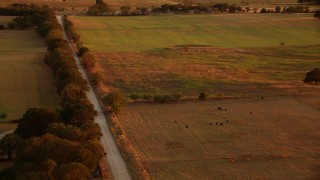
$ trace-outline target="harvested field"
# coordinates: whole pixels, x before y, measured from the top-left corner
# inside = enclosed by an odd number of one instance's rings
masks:
[[[320,111],[309,104],[302,103],[311,97],[269,97],[262,100],[258,98],[219,100],[211,100],[203,102],[194,101],[172,104],[154,104],[146,103],[130,104],[120,116],[120,120],[127,134],[128,138],[138,152],[148,172],[152,179],[198,179],[230,179],[236,177],[242,179],[315,179],[320,176],[319,169],[320,134],[318,130],[320,126],[318,119]],[[320,105],[320,95],[312,98]],[[217,110],[217,107],[222,107],[223,111]]]
[[[312,45],[319,44],[320,40],[320,23],[310,14],[218,14],[216,15],[172,15],[150,16],[120,17],[92,17],[78,16],[70,17],[75,24],[84,44],[92,50],[107,52],[129,52],[152,51],[167,48],[172,48],[177,45],[193,44],[198,45],[208,45],[216,47],[225,47],[229,48],[240,47],[262,47],[279,46],[283,42],[285,46],[300,45]]]
[[[35,107],[40,107],[57,108],[59,104],[59,100],[56,91],[53,78],[50,69],[43,62],[46,50],[46,47],[43,41],[34,30],[23,31],[11,30],[2,30],[0,33],[0,39],[1,43],[0,48],[0,95],[0,110],[9,114],[6,120],[13,120],[21,117],[28,108]]]

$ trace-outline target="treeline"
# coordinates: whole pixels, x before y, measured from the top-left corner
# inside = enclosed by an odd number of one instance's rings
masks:
[[[164,4],[158,7],[152,7],[151,9],[146,7],[139,7],[134,9],[129,6],[121,6],[118,13],[102,1],[98,1],[96,5],[90,6],[87,12],[88,15],[99,16],[103,15],[110,16],[117,16],[115,15],[124,16],[149,15],[150,14],[182,14],[195,13],[193,14],[210,13],[258,13],[258,12],[263,13],[309,13],[309,7],[302,6],[298,6],[282,7],[278,6],[273,9],[268,8],[268,9],[264,8],[260,9],[258,8],[244,7],[233,4],[224,3],[220,3],[212,5],[208,4],[200,4],[202,3],[196,4],[189,3],[183,4]]]
[[[269,9],[263,8],[260,10],[260,13],[308,13],[310,12],[310,8],[307,6],[296,6],[282,7],[278,6],[273,9]]]
[[[298,3],[303,4],[320,4],[320,0],[298,0]]]
[[[0,150],[1,154],[6,156],[10,159],[16,158],[16,163],[11,167],[0,172],[0,179],[87,179],[93,176],[98,170],[98,163],[105,155],[104,151],[99,142],[101,136],[101,132],[99,126],[93,122],[96,112],[86,96],[88,85],[79,72],[72,55],[72,51],[63,36],[63,32],[55,16],[55,13],[48,6],[22,5],[23,9],[12,11],[5,11],[7,15],[20,15],[21,21],[15,21],[16,25],[19,26],[30,20],[31,23],[29,27],[37,27],[37,31],[45,40],[48,46],[45,63],[51,68],[56,81],[57,91],[61,98],[61,108],[58,110],[38,108],[32,108],[28,110],[18,122],[18,126],[14,133],[6,136],[0,141]]]

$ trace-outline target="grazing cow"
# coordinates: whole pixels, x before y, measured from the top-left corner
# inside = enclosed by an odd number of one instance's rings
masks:
[[[220,126],[224,125],[222,124],[224,123],[220,123]]]
[[[215,124],[218,125],[218,122]]]
[[[265,98],[262,96],[261,99],[262,100]]]
[[[209,124],[212,125],[211,121]]]
[[[175,122],[176,123],[177,123],[176,119]]]
[[[227,111],[227,108],[225,108],[225,111]]]
[[[251,116],[253,113],[254,112],[250,112]]]
[[[188,128],[188,125],[184,126],[187,128]]]
[[[222,111],[222,109],[223,108],[219,107],[216,109]]]
[[[228,123],[230,121],[227,120],[226,122]]]

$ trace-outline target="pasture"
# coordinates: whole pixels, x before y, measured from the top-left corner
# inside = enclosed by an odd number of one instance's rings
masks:
[[[0,30],[0,39],[1,43],[0,48],[0,95],[0,112],[5,112],[9,114],[6,120],[13,120],[21,117],[28,108],[35,107],[40,107],[57,108],[59,104],[59,100],[56,91],[53,78],[50,70],[44,63],[46,48],[45,44],[39,35],[33,30],[22,31],[14,30]],[[2,21],[7,17],[1,17]]]
[[[308,103],[310,98],[320,107],[320,98],[319,93],[317,97],[268,97],[263,100],[256,98],[201,101],[187,101],[182,103],[168,104],[132,103],[120,114],[119,118],[128,138],[139,154],[146,169],[152,179],[199,179],[231,179],[235,178],[244,179],[315,179],[320,176],[319,169],[320,134],[318,130],[320,126],[320,110]],[[219,111],[216,107],[222,107],[223,111]]]
[[[310,94],[319,93],[318,87],[303,84],[302,80],[304,79],[306,73],[316,67],[320,67],[320,46],[303,46],[285,47],[243,48],[218,48],[205,52],[190,49],[187,53],[184,49],[180,50],[166,50],[149,53],[100,53],[96,52],[97,62],[97,71],[103,75],[106,86],[111,87],[118,88],[128,94],[133,93],[148,93],[153,94],[179,92],[185,98],[196,98],[202,90],[208,91],[212,97],[247,96],[270,95],[292,95],[296,93]]]
[[[171,48],[177,45],[193,44],[194,45],[208,45],[218,47],[226,47],[230,48],[239,47],[262,47],[279,46],[280,43],[284,43],[289,46],[296,45],[308,45],[319,44],[320,40],[320,23],[310,14],[217,14],[213,15],[172,15],[150,16],[120,17],[97,17],[75,16],[70,18],[75,24],[84,44],[92,50],[107,52],[131,52],[150,51],[167,48]]]

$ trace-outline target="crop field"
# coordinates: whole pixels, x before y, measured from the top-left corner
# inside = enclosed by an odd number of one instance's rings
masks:
[[[50,69],[43,62],[46,49],[45,43],[43,41],[34,30],[23,31],[11,30],[0,30],[0,39],[1,43],[0,48],[0,95],[0,112],[5,112],[9,114],[6,120],[13,120],[21,117],[28,108],[35,107],[48,107],[57,108],[59,103],[58,97],[56,93],[56,89],[53,82],[54,82]],[[1,17],[0,22],[4,21],[5,17]]]
[[[221,47],[260,47],[277,46],[281,43],[288,45],[306,45],[319,44],[320,40],[320,23],[309,14],[223,14],[221,15],[172,15],[128,17],[88,17],[82,16],[72,17],[71,19],[75,24],[80,34],[85,45],[94,50],[109,52],[130,52],[147,51],[180,45],[188,44],[216,46]]]
[[[152,179],[199,179],[230,179],[234,178],[247,179],[315,179],[320,176],[319,169],[320,134],[318,130],[320,126],[320,110],[303,101],[310,99],[320,105],[320,95],[313,97],[270,97],[263,100],[259,98],[219,100],[209,100],[204,102],[196,101],[189,101],[181,103],[169,104],[131,103],[121,114],[119,118],[127,134],[128,138],[138,152],[148,172]],[[223,111],[219,111],[216,107],[222,107]]]

